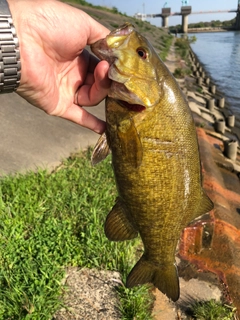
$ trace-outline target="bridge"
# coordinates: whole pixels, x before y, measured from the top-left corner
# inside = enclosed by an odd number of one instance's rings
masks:
[[[136,13],[134,17],[138,19],[154,18],[161,17],[162,19],[162,27],[168,27],[168,21],[169,17],[174,16],[182,16],[182,32],[187,34],[188,30],[188,16],[191,14],[206,14],[225,13],[229,13],[236,12],[237,16],[236,17],[236,23],[235,28],[236,30],[240,30],[240,0],[238,2],[238,6],[236,10],[225,10],[205,11],[198,11],[192,12],[192,7],[190,6],[182,6],[180,12],[171,12],[171,8],[162,7],[162,12],[158,14],[146,14]]]

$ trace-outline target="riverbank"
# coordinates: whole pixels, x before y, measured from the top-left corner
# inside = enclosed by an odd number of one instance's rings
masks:
[[[240,57],[238,53],[239,51],[240,32],[222,32],[220,33],[204,33],[196,35],[197,41],[191,44],[191,47],[195,54],[197,60],[205,73],[205,78],[209,77],[211,80],[211,84],[216,85],[216,93],[218,96],[216,100],[221,97],[225,97],[225,106],[223,109],[224,112],[233,113],[235,117],[235,124],[233,130],[240,129],[240,100],[238,84],[240,80]],[[200,71],[198,76],[201,76]]]
[[[235,28],[229,27],[204,27],[202,28],[188,28],[188,33],[200,33],[217,32],[222,32],[235,31]]]
[[[214,121],[214,126],[217,132],[224,134],[231,139],[236,139],[240,142],[240,124],[238,116],[234,114],[230,104],[223,91],[219,89],[212,77],[207,70],[205,70],[204,66],[192,49],[190,47],[190,56],[192,75],[195,78],[197,94],[200,97],[205,100],[203,104],[208,111],[204,111],[214,115],[211,117]],[[222,125],[219,125],[218,121],[222,121]],[[215,79],[218,76],[214,75]]]
[[[203,174],[204,188],[214,203],[214,209],[209,213],[201,217],[185,229],[179,245],[179,257],[187,262],[193,269],[198,271],[194,276],[199,278],[203,273],[210,283],[213,279],[212,276],[215,275],[214,282],[221,289],[222,295],[221,299],[230,304],[232,303],[240,314],[240,295],[239,291],[240,285],[240,258],[238,253],[240,249],[239,237],[240,217],[239,218],[240,206],[240,188],[239,181],[240,171],[239,128],[235,128],[234,117],[230,108],[225,103],[224,94],[218,91],[216,86],[204,69],[193,51],[190,49],[190,59],[193,72],[191,76],[186,78],[182,86],[188,100],[196,124],[199,143]]]

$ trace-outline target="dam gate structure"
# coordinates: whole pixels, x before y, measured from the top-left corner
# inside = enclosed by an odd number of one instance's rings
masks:
[[[178,16],[176,15],[182,16],[182,32],[187,34],[188,30],[188,16],[191,14],[207,14],[231,12],[236,12],[236,22],[234,26],[232,27],[236,30],[240,30],[240,0],[238,0],[237,9],[229,10],[204,11],[192,11],[192,7],[185,4],[188,4],[188,0],[183,0],[182,2],[181,11],[172,13],[170,7],[166,7],[167,3],[168,2],[165,3],[161,13],[157,14],[146,14],[136,13],[134,17],[138,19],[153,18],[161,17],[162,19],[162,27],[166,28],[168,27],[169,17],[172,16]]]

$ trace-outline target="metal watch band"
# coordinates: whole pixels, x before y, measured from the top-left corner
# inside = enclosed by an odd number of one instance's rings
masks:
[[[18,40],[11,16],[7,14],[3,15],[0,9],[0,93],[7,93],[16,90],[20,83],[21,71],[20,73],[21,68],[19,46]]]

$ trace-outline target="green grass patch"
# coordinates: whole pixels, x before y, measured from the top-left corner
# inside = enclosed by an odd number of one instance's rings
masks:
[[[116,23],[114,23],[110,22],[110,25],[115,29],[119,27],[120,26]]]
[[[233,320],[235,319],[236,309],[231,306],[223,304],[214,300],[209,300],[211,301],[198,302],[196,303],[190,308],[189,313],[193,318],[193,319],[202,320]]]
[[[160,37],[161,48],[160,53],[160,55],[159,53],[161,59],[164,61],[166,60],[169,50],[173,40],[173,36],[169,34],[165,34]]]
[[[190,75],[191,74],[191,70],[190,69],[185,67],[186,68],[177,68],[175,69],[173,74],[175,78],[183,78],[187,75]]]
[[[181,38],[177,38],[175,42],[175,48],[176,52],[180,55],[181,58],[185,60],[186,58],[187,60],[187,56],[189,51],[189,43],[187,38],[183,37]]]
[[[197,41],[197,40],[196,36],[186,37],[182,36],[184,37],[178,38],[176,39],[175,44],[175,48],[176,52],[180,55],[181,58],[187,61],[188,60],[189,48],[190,43],[193,43]]]
[[[184,67],[176,68],[173,75],[177,78],[183,78],[187,75],[189,75],[192,73],[190,67],[191,65],[189,59],[189,55],[190,43],[192,43],[196,41],[196,37],[194,36],[190,37],[186,37],[176,38],[174,45],[175,45],[175,51],[181,58],[181,59],[185,61],[185,65]]]
[[[149,310],[153,309],[152,308],[153,301],[153,297],[152,293],[148,290],[147,286],[140,286],[142,287],[137,287],[132,289],[128,289],[124,287],[118,287],[118,290],[120,298],[120,312],[121,310],[123,316],[121,320],[153,320],[152,316],[150,314]],[[139,310],[137,314],[135,310]]]
[[[63,2],[71,3],[76,4],[93,8],[102,10],[108,12],[110,12],[114,14],[119,14],[125,16],[125,14],[124,14],[118,10],[118,8],[114,6],[112,8],[106,7],[108,6],[93,5],[93,4],[88,2],[84,0],[69,0],[71,1],[65,0],[60,0]]]
[[[21,175],[5,177],[0,180],[0,319],[50,319],[53,315],[62,305],[60,298],[63,288],[61,282],[64,275],[64,268],[68,266],[74,266],[121,271],[124,280],[136,259],[135,254],[139,241],[111,242],[104,235],[103,225],[107,214],[115,202],[116,190],[109,156],[104,162],[93,168],[90,163],[91,149],[65,160],[52,174],[42,170]],[[131,290],[121,287],[119,291],[122,312],[124,319],[151,319],[147,306],[151,300],[146,286]],[[129,317],[129,309],[133,311]]]

